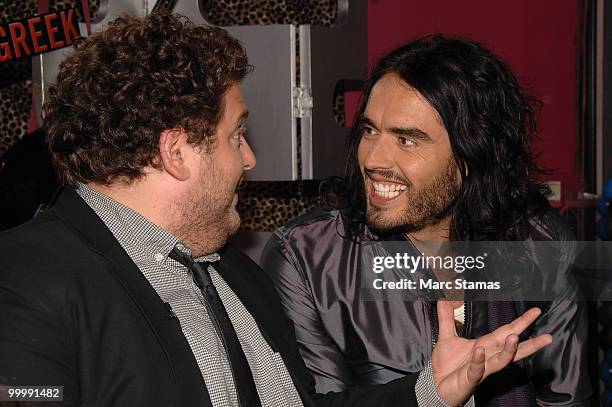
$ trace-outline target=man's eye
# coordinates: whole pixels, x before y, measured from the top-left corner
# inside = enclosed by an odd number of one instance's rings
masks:
[[[360,128],[360,134],[363,136],[370,136],[374,134],[374,130],[370,127],[365,126]]]
[[[233,135],[233,138],[241,141],[244,136],[246,135],[246,131],[247,129],[246,124],[244,124],[237,128]]]
[[[406,137],[398,137],[398,142],[399,140],[400,145],[405,146],[413,146],[415,145],[414,141]]]

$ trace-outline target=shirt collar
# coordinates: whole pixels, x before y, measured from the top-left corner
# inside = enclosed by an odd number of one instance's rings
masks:
[[[145,250],[152,252],[156,261],[165,261],[169,253],[176,245],[179,241],[176,237],[161,227],[155,224],[137,212],[101,192],[94,189],[87,185],[82,183],[78,183],[76,191],[86,203],[91,207],[107,226],[111,223],[119,228],[121,234],[133,241],[139,242]],[[185,245],[185,246],[191,254],[191,249]],[[116,235],[115,237],[119,239],[122,237]]]
[[[77,192],[105,223],[113,222],[121,226],[123,233],[128,233],[131,239],[139,241],[146,250],[151,251],[156,261],[163,262],[167,259],[169,254],[175,247],[191,256],[192,252],[191,247],[177,238],[169,232],[147,219],[139,213],[115,200],[102,192],[98,191],[83,183],[78,183],[77,188]],[[216,262],[220,260],[220,255],[217,253],[212,253],[193,259],[196,261]]]
[[[212,263],[216,262],[220,260],[220,255],[215,252],[210,254],[209,254],[198,257],[192,260],[199,262],[205,262]],[[174,247],[178,250],[189,255],[190,258],[192,255],[192,249],[182,241],[178,241]]]

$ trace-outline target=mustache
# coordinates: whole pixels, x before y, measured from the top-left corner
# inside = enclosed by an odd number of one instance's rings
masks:
[[[371,170],[367,169],[364,169],[364,173],[369,176],[372,175],[377,175],[388,180],[393,181],[404,184],[411,187],[412,183],[408,179],[401,175],[396,173],[391,170]]]

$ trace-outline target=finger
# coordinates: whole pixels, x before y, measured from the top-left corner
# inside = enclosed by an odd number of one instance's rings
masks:
[[[551,344],[553,339],[551,335],[547,334],[544,334],[539,336],[525,341],[519,344],[517,352],[514,358],[514,361],[517,361],[529,356],[530,356],[541,349]]]
[[[501,351],[490,357],[486,364],[487,369],[485,375],[487,376],[498,371],[502,369],[512,362],[517,352],[518,348],[518,343],[519,339],[517,335],[512,334],[507,336],[504,342],[504,345]]]
[[[478,347],[473,350],[472,357],[468,366],[467,375],[468,386],[472,388],[476,387],[480,382],[485,372],[485,349],[481,347]]]
[[[514,334],[519,335],[533,323],[541,313],[541,309],[535,307],[528,310],[509,324],[508,325],[510,333]]]
[[[439,334],[439,340],[456,337],[457,335],[454,319],[453,309],[449,301],[442,300],[437,300],[437,311]]]
[[[498,328],[489,334],[481,338],[481,341],[491,341],[498,343],[505,340],[507,336],[512,334],[519,335],[533,323],[541,313],[540,308],[531,308],[513,321]],[[482,344],[488,348],[491,344]]]

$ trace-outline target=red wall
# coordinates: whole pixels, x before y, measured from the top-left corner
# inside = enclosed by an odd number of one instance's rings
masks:
[[[577,36],[579,20],[578,0],[428,0],[424,1],[406,0],[368,0],[368,53],[370,70],[378,58],[395,47],[410,40],[427,34],[438,33],[468,37],[482,43],[504,59],[513,69],[523,86],[544,103],[543,107],[538,113],[539,141],[534,144],[534,151],[541,153],[540,164],[555,171],[549,180],[562,180],[562,190],[578,188],[578,175],[575,167],[577,143]]]

